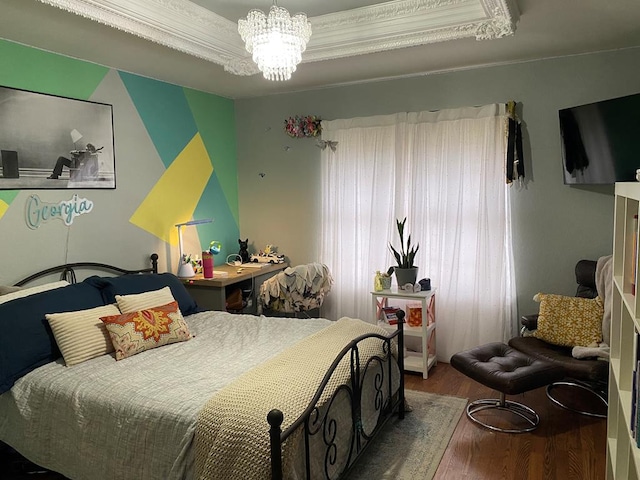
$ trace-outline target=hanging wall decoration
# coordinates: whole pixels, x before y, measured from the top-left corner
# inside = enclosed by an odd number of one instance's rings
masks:
[[[520,181],[521,185],[525,178],[522,130],[521,122],[515,112],[516,106],[516,101],[509,101],[507,104],[507,145],[506,168],[506,183],[510,184],[515,181]]]
[[[0,86],[0,142],[1,149],[0,190],[35,189],[116,189],[112,105]]]
[[[93,202],[87,199],[74,194],[70,200],[56,203],[50,203],[44,202],[35,194],[31,194],[26,204],[25,219],[28,227],[35,230],[43,223],[53,220],[61,220],[66,226],[70,226],[76,217],[91,212],[93,207]]]
[[[320,135],[321,131],[321,119],[313,114],[308,116],[296,116],[287,118],[284,123],[284,131],[291,137],[297,138],[312,137],[316,137]]]
[[[337,141],[333,141],[327,140],[318,139],[317,141],[316,139],[316,146],[318,146],[321,150],[325,150],[328,146],[332,152],[336,152],[336,150],[338,143]]]

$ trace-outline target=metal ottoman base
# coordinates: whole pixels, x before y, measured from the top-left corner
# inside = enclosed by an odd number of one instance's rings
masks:
[[[451,365],[462,373],[476,381],[499,392],[499,399],[480,399],[470,402],[466,412],[469,419],[477,424],[494,431],[506,433],[523,433],[532,431],[538,426],[540,419],[537,413],[529,407],[520,403],[506,400],[506,395],[513,395],[523,393],[552,383],[561,380],[564,376],[564,370],[554,364],[533,358],[502,343],[497,342],[484,345],[465,351],[457,353],[451,357]],[[482,419],[477,415],[481,412],[494,409],[503,411],[525,420],[525,426],[515,425],[511,428],[494,425]]]
[[[532,409],[523,404],[505,399],[505,394],[501,393],[499,399],[480,399],[469,403],[466,410],[467,417],[473,422],[491,430],[506,433],[523,433],[533,431],[538,425],[540,420],[538,414]],[[475,416],[476,413],[491,409],[496,409],[509,412],[522,418],[528,422],[529,426],[518,428],[503,428],[484,422]]]

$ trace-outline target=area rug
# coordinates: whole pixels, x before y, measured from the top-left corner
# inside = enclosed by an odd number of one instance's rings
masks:
[[[456,397],[406,390],[405,394],[408,404],[413,410],[405,414],[404,421],[394,417],[384,427],[385,431],[368,446],[363,458],[357,463],[347,480],[429,480],[433,478],[441,459],[467,403],[467,399]]]

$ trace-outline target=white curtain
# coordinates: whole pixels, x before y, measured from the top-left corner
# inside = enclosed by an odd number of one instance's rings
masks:
[[[388,245],[400,246],[395,221],[406,217],[405,238],[409,232],[413,242],[420,245],[416,258],[419,279],[428,277],[436,291],[437,357],[446,363],[455,352],[492,341],[505,341],[515,332],[516,310],[508,187],[505,182],[506,118],[504,105],[490,105],[482,107],[391,115],[322,122],[322,140],[336,142],[335,149],[325,148],[322,154],[322,207],[320,261],[328,265],[336,282],[323,307],[323,316],[336,319],[345,315],[374,321],[371,293],[375,271],[385,271],[395,263]]]

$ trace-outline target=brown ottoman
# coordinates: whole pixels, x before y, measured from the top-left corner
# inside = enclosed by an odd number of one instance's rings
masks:
[[[454,354],[450,362],[452,366],[465,375],[482,384],[500,392],[500,399],[481,399],[471,402],[467,407],[467,415],[469,419],[476,423],[492,430],[508,433],[520,433],[532,431],[536,428],[539,422],[539,417],[534,410],[520,403],[506,400],[504,395],[515,395],[547,385],[564,378],[564,369],[551,363],[531,357],[502,343],[497,342],[484,345]],[[521,428],[503,428],[488,424],[477,418],[474,414],[487,409],[497,409],[510,412],[526,420],[529,425]]]

